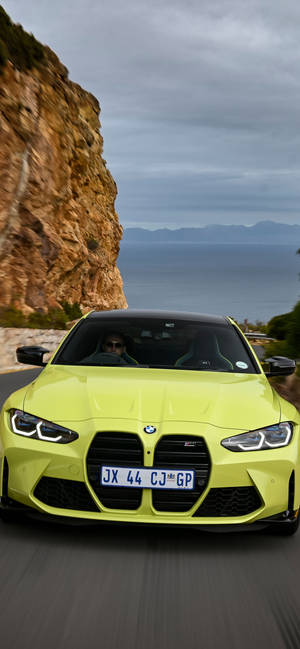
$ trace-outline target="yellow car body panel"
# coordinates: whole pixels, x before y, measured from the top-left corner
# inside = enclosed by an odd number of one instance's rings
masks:
[[[206,372],[202,373],[172,369],[166,370],[130,367],[82,367],[50,365],[42,373],[38,380],[27,389],[24,410],[41,417],[62,424],[66,420],[75,422],[93,417],[99,419],[115,418],[121,420],[134,420],[137,425],[152,423],[159,425],[168,421],[209,423],[215,426],[240,431],[253,430],[279,421],[279,397],[272,389],[264,375]],[[253,404],[262,402],[264,407],[256,409]]]
[[[299,441],[299,414],[294,407],[275,393],[263,373],[247,374],[156,369],[137,367],[86,367],[53,365],[49,363],[37,379],[8,398],[1,412],[0,429],[0,456],[7,459],[9,469],[8,498],[44,513],[103,521],[192,525],[219,525],[255,522],[280,513],[288,509],[288,483],[293,470],[295,475],[294,510],[298,509],[300,504]],[[151,489],[144,489],[140,507],[133,511],[109,509],[99,501],[89,482],[86,465],[86,457],[93,438],[98,431],[121,431],[137,434],[144,448],[144,467],[153,467],[154,452],[158,441],[165,435],[186,435],[204,438],[212,462],[208,484],[198,500],[189,511],[181,512],[156,511],[153,505]],[[211,489],[254,486],[260,496],[262,506],[247,515],[226,517],[200,517],[193,516]],[[42,476],[84,483],[98,511],[83,511],[49,506],[34,496],[35,488]],[[292,440],[287,447],[262,451],[232,452],[220,444],[225,437],[276,424],[281,421],[290,421],[295,425]],[[12,432],[9,419],[9,409],[19,409],[71,429],[78,433],[78,439],[68,444],[59,444],[23,437]],[[143,428],[150,424],[156,427],[156,432],[150,436]],[[2,460],[1,467],[2,478],[4,464]]]

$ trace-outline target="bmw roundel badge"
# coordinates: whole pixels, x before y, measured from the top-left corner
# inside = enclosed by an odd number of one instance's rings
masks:
[[[155,433],[156,431],[156,427],[155,427],[151,425],[146,425],[148,426],[144,427],[144,432],[148,433],[149,434]]]

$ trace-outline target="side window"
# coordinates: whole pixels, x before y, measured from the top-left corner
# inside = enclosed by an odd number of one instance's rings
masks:
[[[242,341],[240,338],[238,333],[234,327],[224,331],[218,331],[218,342],[220,353],[232,363],[234,371],[242,373],[254,373],[257,369],[248,350],[244,346]]]

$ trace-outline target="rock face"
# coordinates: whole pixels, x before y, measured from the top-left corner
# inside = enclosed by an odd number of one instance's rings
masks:
[[[61,299],[73,303],[78,302],[85,311],[91,308],[106,309],[125,308],[127,304],[123,293],[121,277],[116,265],[122,231],[114,206],[117,190],[116,185],[101,156],[103,141],[99,131],[99,105],[96,98],[68,79],[67,70],[50,49],[45,48],[45,64],[28,71],[19,71],[8,61],[3,70],[0,81],[0,306],[14,306],[26,313],[58,307]]]

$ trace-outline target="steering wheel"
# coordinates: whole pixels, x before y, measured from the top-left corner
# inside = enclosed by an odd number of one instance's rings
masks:
[[[101,366],[105,365],[114,366],[122,365],[121,366],[129,365],[128,364],[124,358],[113,352],[104,352],[97,354],[97,365]]]

